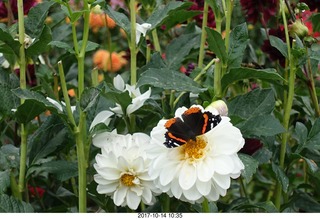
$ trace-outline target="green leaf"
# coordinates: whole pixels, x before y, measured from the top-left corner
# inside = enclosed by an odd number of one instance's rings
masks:
[[[286,43],[282,41],[283,40],[275,36],[270,35],[269,38],[270,38],[270,42],[271,46],[272,46],[278,50],[284,57],[288,57],[288,49]]]
[[[230,38],[230,45],[228,53],[228,66],[229,70],[231,68],[240,67],[243,58],[244,52],[247,46],[249,41],[248,36],[248,32],[246,23],[244,23],[237,26],[231,31]]]
[[[0,104],[0,116],[3,116],[12,114],[12,109],[16,109],[19,106],[20,102],[18,98],[12,93],[11,89],[14,89],[19,87],[19,80],[15,74],[9,74],[9,73],[5,71],[0,67]]]
[[[61,181],[65,181],[73,177],[79,176],[78,175],[78,166],[76,162],[71,162],[63,160],[60,160],[56,161],[51,161],[41,164],[40,166],[36,165],[32,166],[28,171],[28,175],[35,171],[39,173],[42,172],[50,173],[54,175],[57,179]]]
[[[89,52],[95,50],[100,46],[99,44],[89,41],[88,41],[86,46],[86,50],[84,51]],[[79,43],[79,47],[80,49],[82,45],[82,41],[79,41],[78,45]]]
[[[121,27],[126,33],[128,38],[130,36],[131,30],[131,24],[127,16],[123,13],[117,12],[114,10],[107,4],[106,6],[105,13],[109,15],[116,23],[119,27]]]
[[[40,93],[33,91],[26,90],[26,89],[22,90],[21,88],[17,88],[17,89],[12,90],[13,93],[20,98],[21,98],[25,99],[25,103],[21,105],[18,107],[16,112],[15,113],[17,120],[22,123],[26,123],[28,122],[36,116],[43,112],[47,109],[51,111],[52,113],[59,114],[63,117],[66,118],[66,117],[54,104],[50,102]]]
[[[166,30],[170,30],[173,27],[178,24],[180,24],[188,20],[189,19],[194,17],[202,13],[200,12],[202,11],[197,11],[183,10],[179,10],[169,15],[165,21],[165,26]]]
[[[120,104],[120,105],[122,109],[122,113],[123,111],[126,115],[126,110],[129,104],[131,104],[132,100],[132,98],[130,96],[128,91],[123,92],[109,91],[108,92],[101,94],[104,96],[109,99],[113,100],[116,103]]]
[[[5,194],[0,194],[0,212],[3,213],[30,213],[34,212],[34,210],[31,205],[31,204],[21,201],[20,201],[13,197]]]
[[[312,22],[313,32],[320,32],[320,13],[316,13],[318,14],[313,14],[312,18]]]
[[[309,196],[307,193],[299,192],[301,191],[296,191],[292,198],[291,202],[292,204],[294,209],[298,212],[307,212],[311,213],[320,212],[320,205],[318,201],[313,197]]]
[[[170,89],[178,91],[185,91],[189,92],[198,93],[202,91],[198,84],[191,79],[180,72],[168,69],[156,69],[150,68],[150,69],[144,72],[141,76],[137,84],[138,88],[139,87],[143,85],[150,85],[164,89]]]
[[[248,204],[240,205],[241,206],[234,208],[238,210],[239,210],[243,209],[247,211],[249,210],[247,209],[256,208],[261,209],[268,213],[274,213],[279,212],[278,210],[273,203],[274,202],[268,201],[264,202],[256,203],[252,204]]]
[[[300,122],[297,122],[295,128],[293,136],[298,142],[300,144],[304,144],[306,142],[308,135],[308,130],[304,124]]]
[[[314,123],[308,135],[307,141],[303,144],[301,148],[298,149],[306,148],[316,150],[320,150],[320,119],[318,118]]]
[[[209,45],[209,49],[214,52],[219,59],[220,59],[222,63],[227,63],[227,54],[225,44],[220,33],[215,30],[206,27],[207,35],[208,33],[208,38],[207,40]]]
[[[229,115],[233,116],[237,116],[244,119],[247,119],[251,117],[262,115],[271,114],[274,109],[275,105],[275,99],[274,95],[275,95],[272,89],[256,89],[252,91],[243,95],[240,95],[234,98],[228,103]]]
[[[100,90],[96,88],[92,87],[90,88],[85,88],[81,96],[80,102],[80,106],[82,110],[82,111],[86,112],[92,107],[94,107],[97,102],[99,98]]]
[[[240,80],[247,79],[258,79],[272,83],[274,82],[285,81],[276,71],[275,69],[256,69],[240,67],[241,68],[234,68],[230,69],[229,73],[224,75],[222,78],[221,83],[222,90],[225,91],[231,84]]]
[[[249,155],[238,153],[239,157],[243,163],[245,167],[241,174],[241,176],[245,179],[246,183],[249,183],[251,180],[253,175],[256,171],[258,167],[259,163],[259,162],[250,156]]]
[[[10,186],[10,172],[8,171],[0,171],[0,194],[2,194],[6,192],[8,187]]]
[[[288,190],[289,185],[289,181],[288,177],[287,177],[282,169],[276,164],[272,162],[272,169],[275,174],[278,181],[279,182],[280,182],[282,186],[282,190],[286,193]]]
[[[45,1],[45,2],[38,4],[30,9],[28,15],[25,19],[25,28],[26,32],[30,37],[38,39],[40,36],[42,32],[45,25],[44,24],[46,18],[49,10],[55,3],[56,2],[49,1]]]
[[[4,25],[0,25],[0,52],[3,53],[15,54],[15,55],[19,56],[20,43],[16,40],[14,40],[14,38],[9,32]]]
[[[153,12],[147,20],[146,23],[149,23],[153,26],[151,28],[153,29],[162,24],[166,19],[170,20],[169,16],[170,17],[177,16],[176,12],[177,12],[182,9],[187,8],[191,5],[189,2],[170,1],[168,4],[164,5],[160,5],[153,10]]]
[[[65,148],[69,145],[73,145],[72,135],[69,130],[66,126],[64,122],[57,116],[53,115],[46,119],[46,120],[40,127],[36,132],[32,134],[29,140],[30,153],[29,154],[29,164],[31,165],[35,163],[39,160],[46,157],[50,154],[59,149]]]
[[[248,136],[259,136],[257,137],[264,136],[273,136],[282,133],[286,131],[282,125],[279,120],[277,120],[274,116],[270,115],[262,115],[258,116],[252,117],[250,119],[237,125],[240,129],[243,135]]]
[[[316,173],[319,169],[318,165],[314,161],[303,156],[299,154],[295,153],[293,154],[291,154],[292,159],[303,159],[305,161],[309,168],[312,173]]]
[[[261,164],[268,163],[272,157],[272,152],[265,147],[263,147],[257,151],[253,154],[253,158],[257,160]]]
[[[16,169],[18,168],[20,163],[19,148],[16,147],[12,145],[8,144],[9,145],[4,145],[0,147],[0,170],[6,170],[11,168]]]
[[[48,50],[49,43],[50,43],[52,39],[52,35],[51,30],[48,26],[45,26],[38,40],[37,38],[26,50],[26,56],[28,57],[32,57],[37,56],[44,52]]]
[[[184,34],[179,37],[175,39],[167,46],[166,51],[166,60],[168,68],[175,70],[179,69],[186,56],[190,53],[191,49],[196,48],[199,46],[200,40],[200,34],[198,33],[194,33],[190,34]]]
[[[223,4],[221,0],[204,0],[207,2],[214,12],[215,15],[219,15],[220,17],[224,17],[222,16],[224,13]]]
[[[51,46],[53,46],[58,48],[65,49],[67,52],[75,54],[73,53],[75,53],[72,46],[69,44],[64,42],[58,41],[52,41],[48,44]]]

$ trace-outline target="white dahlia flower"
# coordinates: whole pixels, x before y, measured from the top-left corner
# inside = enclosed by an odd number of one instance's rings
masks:
[[[220,116],[215,109],[205,111],[201,106],[195,105],[188,109],[184,107],[177,109],[174,118],[167,120],[161,120],[151,133],[151,147],[149,155],[152,161],[149,171],[150,175],[156,179],[156,185],[164,192],[181,200],[191,202],[202,202],[204,197],[210,201],[214,201],[218,200],[219,196],[224,196],[231,183],[231,178],[235,178],[239,177],[244,166],[236,153],[244,146],[244,140],[239,129],[233,126],[228,117]]]
[[[101,154],[97,154],[95,158],[96,162],[94,166],[97,172],[93,179],[98,183],[97,192],[109,196],[113,199],[115,205],[120,206],[127,206],[131,209],[136,210],[142,200],[143,204],[151,205],[155,203],[155,196],[159,191],[155,186],[153,181],[148,172],[150,161],[146,154],[145,147],[149,145],[150,139],[148,135],[141,133],[136,133],[132,135],[120,135],[113,132],[103,132],[105,133],[96,134],[93,139],[93,144],[101,149]]]

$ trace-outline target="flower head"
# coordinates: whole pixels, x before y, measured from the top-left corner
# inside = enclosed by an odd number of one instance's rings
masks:
[[[147,23],[140,24],[136,23],[136,44],[138,44],[140,40],[141,34],[145,37],[146,36],[146,32],[150,29],[151,29],[151,24]]]
[[[277,12],[279,3],[279,1],[275,0],[240,0],[241,5],[243,10],[246,12],[246,16],[248,21],[254,24],[258,22],[258,21],[262,23],[262,24],[266,24],[269,20],[271,18],[275,16]]]
[[[153,182],[153,180],[148,173],[150,162],[145,150],[145,146],[149,144],[150,138],[148,135],[141,133],[136,133],[132,135],[120,135],[113,132],[104,132],[94,136],[93,141],[94,145],[101,148],[101,154],[96,155],[96,164],[93,165],[97,172],[93,179],[98,183],[97,189],[98,193],[111,196],[116,206],[127,206],[132,209],[137,209],[141,201],[148,205],[154,204],[155,200],[154,196],[158,191]]]
[[[142,107],[145,101],[150,98],[151,92],[151,88],[149,88],[149,90],[142,94],[141,93],[139,88],[135,88],[137,87],[131,85],[125,84],[121,76],[119,75],[117,75],[114,79],[113,83],[114,83],[115,88],[119,90],[120,91],[128,91],[130,96],[132,99],[132,103],[128,105],[127,109],[126,110],[126,114],[129,115],[137,110]],[[118,114],[122,115],[123,113],[121,106],[118,104],[116,104],[116,107],[110,109],[114,112]]]
[[[23,6],[25,16],[27,13],[28,15],[29,10],[37,4],[38,4],[39,1],[37,0],[23,0]],[[3,0],[2,2],[1,0],[0,5],[0,20],[8,17],[8,10]],[[13,16],[16,20],[18,17],[18,13],[17,0],[13,1],[8,1],[10,2],[10,6],[12,13]]]
[[[95,53],[93,57],[93,62],[96,67],[97,65],[97,68],[104,71],[117,72],[127,64],[127,60],[124,57],[125,53],[123,52],[118,53],[114,52],[111,53],[111,58],[110,56],[110,52],[106,50],[101,49],[96,52]]]
[[[244,166],[236,153],[244,146],[244,140],[239,129],[233,126],[228,117],[221,116],[214,111],[205,111],[200,105],[195,105],[188,109],[184,107],[177,109],[174,118],[167,120],[161,120],[151,133],[151,143],[150,156],[153,161],[151,166],[149,172],[156,180],[157,186],[164,192],[181,200],[191,202],[201,202],[205,196],[209,201],[214,201],[218,199],[220,195],[224,196],[231,183],[230,178],[238,178]]]
[[[99,29],[103,27],[114,28],[116,25],[115,21],[102,11],[100,5],[96,5],[92,10],[90,13],[89,21],[89,25],[90,27],[95,33],[99,31]]]

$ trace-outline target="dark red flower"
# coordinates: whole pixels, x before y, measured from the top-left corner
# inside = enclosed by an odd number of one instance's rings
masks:
[[[37,2],[36,0],[23,0],[24,5],[24,13],[25,15],[28,14],[29,10],[38,3]],[[0,5],[0,19],[7,18],[8,16],[8,11],[6,6],[4,2],[1,0]],[[8,0],[10,3],[11,8],[12,12],[13,15],[16,20],[18,17],[17,0]]]
[[[269,40],[265,40],[262,46],[262,51],[268,54],[270,59],[273,61],[279,61],[282,67],[283,66],[285,65],[285,58],[279,51],[279,50],[272,46],[271,45]],[[281,39],[285,42],[285,34],[284,27],[285,26],[281,25],[276,29],[270,29],[268,32],[269,35],[275,36]]]
[[[248,21],[254,24],[258,22],[262,23],[264,26],[268,22],[271,17],[275,16],[278,10],[279,1],[277,0],[240,0],[241,5],[243,10],[246,12],[246,16]]]
[[[33,87],[37,85],[37,79],[35,73],[35,68],[34,64],[28,64],[26,69],[26,73],[27,83],[30,87]],[[20,69],[18,68],[14,70],[16,71],[15,72],[18,77],[20,76]]]
[[[204,0],[188,0],[194,4],[189,8],[189,10],[194,11],[199,11],[203,12],[204,8]],[[214,28],[216,24],[215,23],[215,19],[214,14],[211,8],[209,7],[208,13],[207,26],[213,28]],[[199,26],[202,26],[203,17],[203,13],[202,13],[198,15],[194,17],[194,18]]]
[[[39,198],[42,198],[45,192],[45,190],[43,188],[39,187],[34,187],[30,185],[28,185],[28,189],[31,197],[35,197],[39,196]]]
[[[252,138],[247,138],[245,139],[245,143],[244,147],[238,152],[246,154],[251,155],[253,154],[261,148],[263,147],[263,143],[258,139]]]

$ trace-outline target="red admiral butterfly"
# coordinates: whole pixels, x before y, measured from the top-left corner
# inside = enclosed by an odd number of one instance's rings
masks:
[[[214,115],[208,111],[202,112],[199,107],[191,107],[182,114],[182,119],[178,117],[173,118],[168,120],[165,124],[165,128],[167,129],[165,136],[166,141],[164,143],[166,147],[171,148],[180,146],[186,143],[190,140],[196,141],[196,137],[205,133],[209,131],[219,124],[221,120],[221,115]]]

